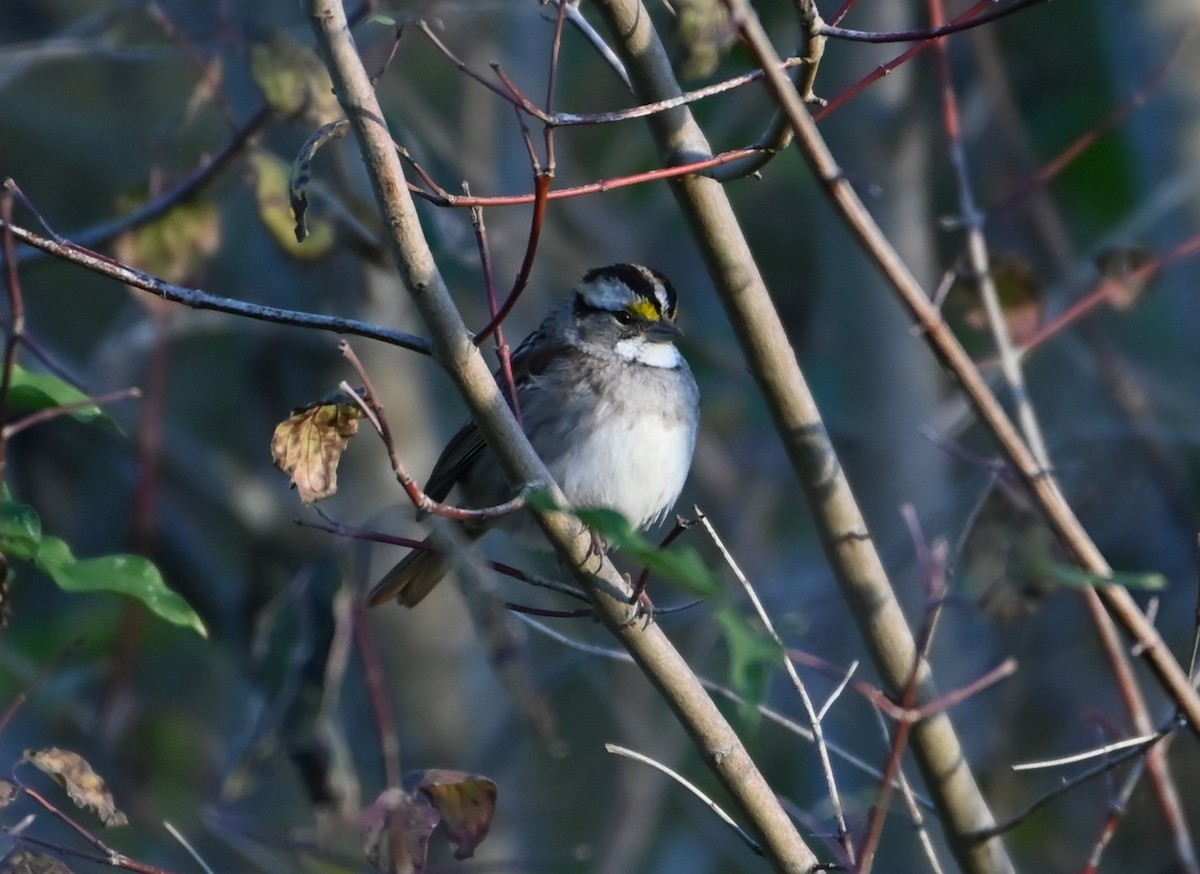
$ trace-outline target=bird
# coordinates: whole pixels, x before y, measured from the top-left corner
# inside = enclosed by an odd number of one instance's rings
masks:
[[[661,521],[679,497],[689,472],[699,424],[699,391],[690,368],[674,342],[683,334],[675,322],[678,306],[676,290],[662,272],[644,265],[621,263],[590,269],[511,355],[517,404],[525,434],[572,507],[611,509],[621,514],[635,529],[644,530]],[[467,506],[492,506],[510,499],[514,492],[476,425],[469,421],[447,442],[430,475],[424,493],[441,503],[457,485]],[[385,574],[367,597],[372,607],[394,599],[411,608],[421,602],[447,573],[452,562],[441,550],[450,548],[449,539],[433,534]],[[465,540],[474,542],[493,526],[508,529],[526,542],[540,534],[529,515],[522,512],[491,519],[455,522]]]

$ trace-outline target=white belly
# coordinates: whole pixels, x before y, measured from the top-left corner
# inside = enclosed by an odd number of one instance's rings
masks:
[[[689,422],[652,415],[637,417],[627,425],[615,425],[605,420],[579,445],[558,458],[547,460],[549,468],[570,502],[577,507],[602,507],[617,511],[636,528],[645,528],[659,520],[672,508],[684,485],[693,451],[694,429]]]

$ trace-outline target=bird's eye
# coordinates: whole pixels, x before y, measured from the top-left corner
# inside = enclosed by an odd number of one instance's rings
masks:
[[[614,311],[612,315],[615,321],[622,326],[628,326],[634,323],[634,315],[626,310],[621,310],[619,311]]]

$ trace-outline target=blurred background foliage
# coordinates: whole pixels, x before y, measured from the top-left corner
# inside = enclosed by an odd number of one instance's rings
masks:
[[[158,824],[171,819],[216,870],[327,871],[363,868],[351,816],[386,787],[381,741],[350,599],[401,553],[294,525],[316,521],[270,464],[267,448],[276,421],[352,377],[329,335],[177,307],[42,255],[20,252],[29,331],[48,358],[89,393],[139,385],[145,397],[111,408],[124,433],[62,419],[18,435],[9,447],[7,484],[81,555],[142,552],[206,620],[210,641],[158,621],[118,597],[68,595],[25,566],[11,585],[11,621],[0,639],[0,701],[30,696],[0,737],[0,761],[15,761],[23,748],[55,745],[81,751],[107,779],[134,825],[110,840],[133,856],[181,872],[195,866]],[[164,221],[97,245],[172,280],[235,299],[361,319],[421,334],[421,327],[380,246],[370,193],[352,142],[329,144],[316,159],[310,242],[291,243],[278,175],[318,125],[337,118],[295,2],[10,0],[0,5],[0,175],[13,178],[54,230],[74,240],[166,190],[259,118],[236,157]],[[950,543],[952,601],[931,653],[941,687],[955,688],[1015,655],[1018,675],[955,709],[955,721],[997,816],[1006,818],[1055,784],[1058,773],[1012,774],[1011,763],[1075,751],[1130,729],[1079,597],[1047,588],[1030,566],[1055,559],[1040,524],[1013,497],[992,490],[988,442],[824,200],[793,151],[728,187],[914,625],[926,603],[901,505],[913,504],[926,537]],[[368,618],[406,770],[442,767],[486,774],[500,785],[496,826],[471,863],[434,848],[438,870],[733,872],[757,864],[697,803],[655,772],[603,752],[607,740],[645,751],[712,789],[706,769],[646,682],[633,668],[571,648],[495,610],[490,594],[444,586],[414,613],[388,606]],[[1200,59],[1190,35],[1198,13],[1181,0],[1136,4],[1045,4],[949,41],[972,180],[1017,318],[1041,325],[1076,301],[1098,278],[1097,256],[1118,246],[1161,253],[1197,234]],[[787,643],[843,667],[865,656],[807,520],[803,501],[665,182],[551,203],[529,289],[505,327],[513,346],[588,267],[616,261],[653,263],[680,288],[686,353],[702,386],[704,428],[680,514],[702,506],[767,602]],[[1200,309],[1190,261],[1168,266],[1133,308],[1103,308],[1027,357],[1029,386],[1069,496],[1114,566],[1166,575],[1157,621],[1177,654],[1188,649],[1195,602]],[[821,122],[836,156],[929,292],[963,261],[960,208],[940,117],[936,68],[927,52]],[[445,189],[493,196],[531,191],[530,163],[512,107],[466,77],[411,28],[377,85],[396,138]],[[422,16],[475,71],[495,60],[535,100],[544,94],[553,24],[548,8],[529,0],[383,3],[375,11],[401,22]],[[406,464],[422,475],[465,413],[429,359],[378,343],[355,342],[384,399]],[[1008,836],[1023,871],[1078,870],[1103,821],[1109,792],[1099,781],[1046,808]],[[420,531],[375,439],[353,440],[327,513],[344,524],[412,536]],[[559,130],[556,188],[654,169],[658,161],[642,121]],[[759,722],[746,738],[775,788],[830,833],[833,824],[813,748],[775,725]],[[484,291],[468,210],[424,206],[425,230],[470,325],[487,321]],[[582,113],[631,105],[621,81],[574,29],[567,28],[555,108]],[[1136,793],[1104,870],[1176,871],[1161,814],[1147,791]],[[753,142],[770,113],[764,93],[750,86],[693,107],[717,151]],[[660,618],[699,672],[724,681],[728,659],[708,605]],[[878,766],[887,752],[869,704],[847,692],[828,714],[827,736]],[[831,42],[816,91],[833,98],[903,47]],[[485,211],[498,287],[506,290],[523,254],[531,210],[522,205]],[[1150,82],[1144,102],[1047,184],[1009,203],[1027,179]],[[843,24],[872,31],[925,27],[924,4],[862,0]],[[946,305],[967,344],[995,374],[969,282],[959,282]],[[1189,823],[1200,817],[1200,757],[1188,736],[1171,753]],[[884,837],[891,871],[926,870],[908,823],[896,812]],[[837,763],[853,825],[862,823],[874,795],[875,779]],[[384,69],[394,28],[366,21],[355,32],[369,69]],[[796,39],[787,3],[760,3],[783,50]],[[546,621],[572,639],[608,643],[589,619]],[[736,47],[695,87],[747,69],[748,56]],[[767,703],[799,720],[800,704],[776,675]],[[504,597],[546,606],[549,596],[503,580]],[[554,573],[495,539],[490,554]],[[695,528],[684,537],[724,574],[713,548]],[[661,582],[650,589],[660,607],[689,598]],[[290,114],[265,110],[265,95],[297,100]],[[806,672],[821,699],[837,681]],[[675,33],[666,8],[651,6],[663,33]],[[1152,713],[1162,700],[1148,680]]]

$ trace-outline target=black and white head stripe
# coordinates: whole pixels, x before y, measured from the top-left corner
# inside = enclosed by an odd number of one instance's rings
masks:
[[[590,270],[583,278],[577,290],[585,303],[593,308],[611,311],[630,310],[640,313],[646,319],[652,321],[663,318],[674,319],[677,307],[676,292],[667,278],[658,271],[641,265],[625,264],[615,264]]]

